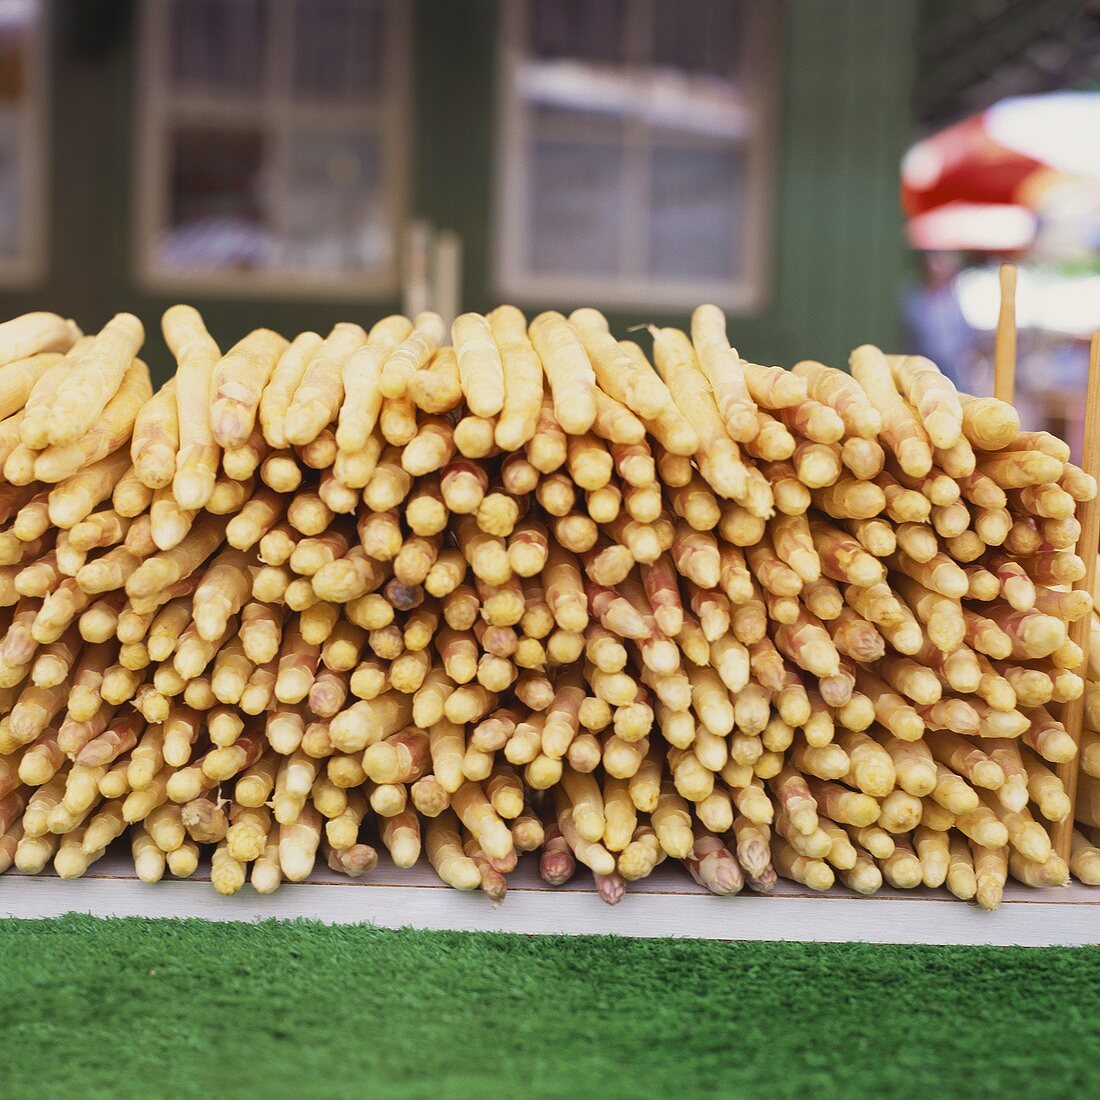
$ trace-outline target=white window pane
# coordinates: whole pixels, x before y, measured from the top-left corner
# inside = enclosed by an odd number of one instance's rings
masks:
[[[209,285],[246,294],[277,285],[321,292],[347,280],[347,293],[389,292],[396,280],[396,236],[404,213],[404,158],[390,126],[407,127],[410,113],[404,86],[390,78],[411,64],[406,0],[144,0],[154,53],[144,71],[159,127],[154,146],[160,157],[140,165],[144,216],[140,227],[147,277]]]
[[[530,39],[532,56],[544,60],[564,59],[593,62],[613,63],[622,62],[624,54],[626,11],[626,0],[535,0],[530,6]]]
[[[258,92],[262,85],[271,5],[265,0],[172,0],[170,30],[172,72],[177,85],[190,89],[233,90],[237,92]]]
[[[282,212],[285,234],[284,260],[290,266],[329,271],[384,271],[392,260],[394,241],[383,189],[383,163],[378,139],[371,135],[300,133],[292,138]]]
[[[19,168],[19,120],[17,115],[8,108],[2,108],[0,112],[0,258],[13,259],[18,257],[21,249],[22,193]]]
[[[619,270],[619,248],[624,186],[624,157],[620,147],[600,144],[578,145],[552,141],[538,141],[535,145],[531,162],[531,187],[529,196],[530,252],[528,263],[530,270],[541,273],[591,275],[613,274]]]
[[[649,272],[654,276],[677,280],[729,279],[741,273],[740,254],[743,248],[742,225],[735,212],[744,210],[745,163],[743,154],[738,150],[688,148],[684,149],[660,148],[653,151],[651,166],[651,202]]]
[[[745,14],[742,0],[654,0],[653,25],[653,54],[656,65],[661,68],[671,68],[687,74],[736,80],[741,66]]]
[[[158,246],[160,262],[170,270],[237,270],[261,269],[270,265],[275,245],[266,223],[263,181],[264,141],[259,129],[218,128],[199,126],[180,126],[169,135],[170,161],[169,225]]]
[[[319,97],[360,100],[378,98],[383,86],[383,61],[387,47],[385,35],[386,14],[384,0],[297,0],[295,5],[294,64],[294,89]]]

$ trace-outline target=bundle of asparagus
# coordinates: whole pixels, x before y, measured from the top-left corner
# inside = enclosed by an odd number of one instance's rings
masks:
[[[771,889],[778,874],[814,889],[939,886],[993,908],[1009,875],[1033,886],[1063,884],[1069,873],[1042,824],[1066,819],[1071,804],[1053,768],[1077,752],[1055,710],[1084,690],[1066,624],[1091,613],[1091,597],[1066,587],[1083,576],[1074,508],[1097,489],[1053,436],[1023,432],[1010,405],[960,395],[930,361],[856,348],[849,375],[809,360],[789,371],[743,361],[730,346],[720,310],[700,306],[689,331],[654,330],[652,360],[590,308],[527,320],[514,306],[457,318],[450,333],[435,313],[285,337],[257,329],[223,354],[195,309],[173,306],[162,321],[177,373],[157,394],[112,412],[138,365],[140,334],[125,314],[26,383],[0,383],[6,413],[0,710],[0,866],[79,876],[127,829],[140,878],[193,874],[203,845],[213,845],[211,881],[223,893],[305,879],[319,855],[337,872],[360,876],[375,865],[379,841],[402,868],[425,856],[446,884],[501,899],[520,852],[538,852],[542,878],[561,884],[583,863],[609,903],[669,857],[715,894]],[[52,460],[57,447],[81,446],[86,470]],[[53,490],[32,484],[65,469]]]

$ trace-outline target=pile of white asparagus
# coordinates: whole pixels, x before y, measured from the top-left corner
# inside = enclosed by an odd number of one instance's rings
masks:
[[[223,351],[192,307],[176,305],[163,315],[163,334],[178,363],[173,379],[152,396],[138,318],[120,313],[92,337],[54,314],[28,314],[0,325],[0,867],[78,877],[126,833],[140,879],[193,875],[209,845],[213,887],[223,893],[305,879],[319,859],[348,876],[369,872],[382,845],[399,868],[426,857],[444,883],[501,899],[521,852],[537,853],[542,878],[560,885],[584,865],[608,903],[670,859],[715,894],[771,890],[778,875],[814,889],[938,886],[992,909],[1010,875],[1034,887],[1066,883],[1071,869],[1052,849],[1048,828],[1071,811],[1056,769],[1078,752],[1057,711],[1086,688],[1067,624],[1090,614],[1074,509],[1097,491],[1055,437],[1023,431],[1010,405],[961,395],[929,360],[856,348],[848,373],[808,360],[788,370],[743,361],[716,306],[696,309],[689,331],[653,330],[651,351],[614,337],[595,309],[526,318],[510,305],[445,324],[433,313],[286,337],[262,328]],[[1097,881],[1100,799],[1097,734],[1088,734],[1072,870]]]

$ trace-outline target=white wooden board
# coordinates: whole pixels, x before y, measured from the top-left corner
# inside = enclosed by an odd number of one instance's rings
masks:
[[[564,888],[551,889],[537,877],[533,860],[527,859],[511,877],[507,899],[496,908],[480,893],[466,895],[444,887],[426,866],[400,871],[383,862],[369,877],[354,881],[320,869],[304,884],[285,884],[274,896],[259,896],[248,886],[227,899],[211,889],[205,867],[189,880],[167,880],[152,886],[136,881],[129,859],[108,855],[81,880],[65,881],[50,875],[26,876],[10,872],[0,879],[0,917],[43,918],[74,912],[99,916],[196,917],[213,920],[253,921],[268,918],[309,918],[336,924],[368,922],[381,927],[550,934],[604,933],[636,937],[674,936],[706,939],[1046,946],[1100,944],[1100,890],[1076,885],[1059,890],[1037,891],[1010,884],[1001,909],[989,914],[938,891],[889,891],[863,898],[838,890],[819,895],[782,882],[770,898],[746,893],[730,898],[716,898],[703,891],[679,868],[662,867],[646,881],[632,885],[620,904],[611,908],[600,900],[589,879],[579,876]]]

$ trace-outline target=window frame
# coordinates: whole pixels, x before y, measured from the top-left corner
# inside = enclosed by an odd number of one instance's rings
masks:
[[[133,166],[135,203],[133,267],[138,285],[149,292],[206,294],[243,299],[280,295],[298,298],[387,300],[400,290],[400,253],[412,185],[410,166],[413,138],[413,107],[411,85],[413,33],[411,12],[405,0],[385,0],[390,38],[386,53],[384,102],[379,105],[298,102],[290,106],[284,93],[274,104],[265,91],[257,104],[235,104],[225,95],[172,90],[169,45],[170,0],[141,0],[139,18],[139,98]],[[290,123],[314,115],[319,128],[349,132],[348,123],[380,122],[386,219],[394,226],[393,248],[388,269],[370,273],[338,272],[297,272],[288,266],[274,269],[187,271],[168,269],[155,257],[156,240],[168,226],[170,121],[192,114],[206,123],[255,125],[263,137],[275,137],[272,163],[286,166]],[[293,30],[293,0],[270,0],[273,42],[264,56],[264,67],[287,65]],[[270,72],[263,81],[270,88]]]
[[[519,69],[527,55],[529,0],[500,0],[498,17],[499,45],[496,77],[492,220],[492,287],[499,296],[525,303],[581,301],[612,309],[692,308],[702,301],[715,301],[735,315],[758,313],[769,303],[772,290],[774,225],[778,160],[780,73],[778,49],[781,15],[775,6],[752,1],[746,4],[747,38],[761,47],[746,51],[747,64],[753,68],[751,83],[761,91],[752,134],[739,147],[747,156],[743,273],[730,280],[701,279],[683,280],[647,274],[636,267],[631,273],[593,276],[532,272],[523,261],[530,241],[530,225],[524,210],[529,200],[533,142],[529,107],[517,90]],[[675,142],[656,143],[638,138],[638,127],[627,125],[618,146],[627,157],[627,172],[631,172],[630,159],[656,147],[676,148]],[[627,219],[638,214],[633,199],[626,195]],[[700,145],[685,138],[683,146]],[[578,145],[586,141],[583,136],[573,139]],[[652,172],[647,170],[645,180],[650,183]]]
[[[27,49],[27,80],[25,102],[19,106],[19,166],[20,212],[25,234],[19,254],[13,257],[0,257],[0,285],[6,289],[23,289],[42,283],[48,273],[48,208],[50,187],[51,131],[49,122],[50,38],[50,5],[44,0],[37,0],[37,17],[30,24]]]

